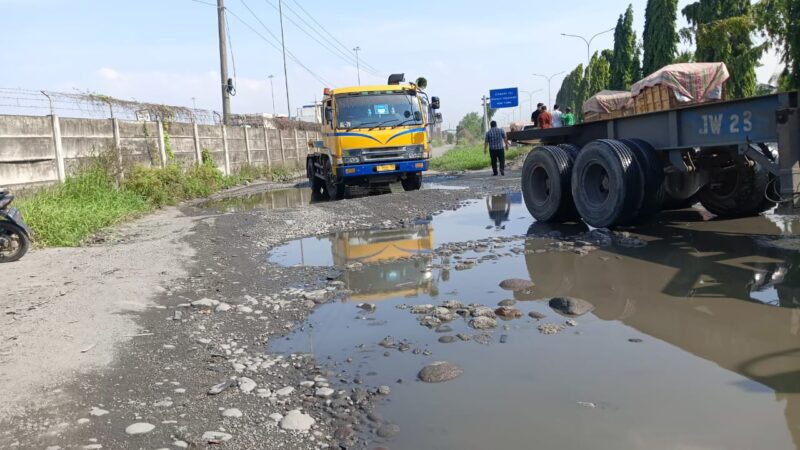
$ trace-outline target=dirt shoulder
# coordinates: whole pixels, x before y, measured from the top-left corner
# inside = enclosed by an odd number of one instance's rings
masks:
[[[349,448],[365,447],[370,428],[368,417],[379,397],[376,386],[350,386],[323,370],[309,355],[281,356],[264,353],[270,343],[284,336],[312,313],[321,295],[325,302],[348,295],[335,280],[336,274],[327,269],[278,266],[267,262],[266,251],[288,240],[343,230],[398,227],[419,217],[458,207],[461,202],[490,194],[518,190],[518,177],[493,178],[484,172],[429,180],[464,188],[395,193],[299,207],[220,214],[192,207],[165,210],[109,233],[107,243],[87,248],[36,251],[8,271],[13,292],[2,306],[13,314],[4,314],[2,376],[8,400],[0,421],[0,439],[21,448],[72,447],[101,444],[105,448],[165,448],[185,444],[193,448],[221,439],[231,449],[286,448],[324,448],[346,441]],[[286,431],[278,416],[286,416],[297,409],[315,421],[309,432]],[[125,431],[138,422],[154,426],[141,436]],[[270,187],[257,185],[236,192],[244,196]],[[330,386],[335,392],[323,398],[316,390]],[[241,417],[223,416],[221,412],[236,409]],[[212,386],[222,386],[220,394],[209,395]]]

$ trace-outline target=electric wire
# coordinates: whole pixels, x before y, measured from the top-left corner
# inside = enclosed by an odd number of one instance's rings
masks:
[[[335,42],[339,44],[344,50],[350,52],[349,48],[334,36],[318,21],[296,0],[291,1],[307,16],[326,34]],[[378,75],[383,76],[384,74],[383,72],[375,68],[361,59],[360,62],[363,66],[373,71]]]
[[[256,29],[250,24],[233,11],[227,8],[225,9],[236,19],[255,34],[278,51],[281,52],[282,50],[279,44],[280,40],[262,23],[254,13],[250,10],[257,20],[278,43],[278,45],[269,39]],[[310,75],[324,86],[329,86],[330,83],[314,72],[297,58],[292,52],[287,49],[286,52],[290,59],[310,74]]]
[[[231,57],[232,66],[233,72],[233,85],[231,90],[229,91],[230,95],[234,96],[236,95],[237,77],[235,58],[231,36],[231,33],[227,15],[228,15],[228,11],[226,7],[223,13],[225,24],[229,50]],[[224,81],[227,83],[227,80]]]

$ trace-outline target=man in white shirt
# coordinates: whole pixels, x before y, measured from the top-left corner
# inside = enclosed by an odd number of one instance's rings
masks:
[[[559,108],[559,105],[556,104],[551,112],[552,120],[552,127],[555,128],[562,127],[563,125],[562,118],[562,114]]]

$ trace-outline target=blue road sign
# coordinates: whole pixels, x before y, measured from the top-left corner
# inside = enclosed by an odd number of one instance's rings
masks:
[[[519,105],[518,88],[507,88],[490,90],[490,106],[495,109],[504,108],[516,107]]]

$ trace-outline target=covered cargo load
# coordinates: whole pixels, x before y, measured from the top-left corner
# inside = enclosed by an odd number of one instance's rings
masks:
[[[730,76],[725,63],[718,63],[691,63],[675,64],[667,66],[646,77],[632,86],[631,93],[633,95],[635,112],[639,114],[660,111],[693,104],[722,100],[724,84]]]
[[[584,120],[587,122],[600,120],[604,120],[622,117],[633,114],[634,110],[634,106],[632,94],[626,91],[617,91],[605,90],[596,94],[587,100],[583,105]]]

